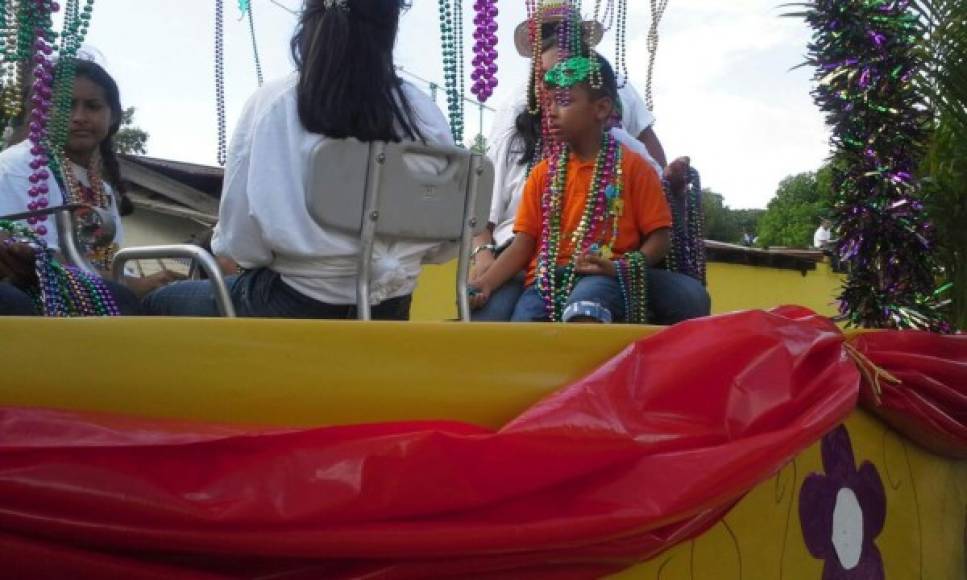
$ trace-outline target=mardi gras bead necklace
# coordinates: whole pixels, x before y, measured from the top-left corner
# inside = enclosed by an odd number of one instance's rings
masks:
[[[454,3],[448,0],[439,0],[438,4],[439,12],[445,87],[447,97],[449,118],[451,129],[454,139],[458,143],[462,143],[464,134],[462,81],[463,75],[463,43],[462,1],[458,0]]]
[[[497,55],[496,47],[498,40],[496,33],[498,29],[496,18],[498,12],[496,0],[476,0],[474,7],[476,14],[474,21],[475,26],[474,37],[475,41],[474,50],[475,55],[473,63],[474,70],[471,76],[474,83],[470,91],[479,98],[479,102],[485,102],[492,96],[494,89],[498,86],[496,75],[498,68],[496,63]]]
[[[639,251],[627,253],[615,261],[617,276],[624,303],[627,322],[633,324],[647,324],[647,284],[648,268],[646,256]]]
[[[609,259],[612,253],[611,244],[615,241],[618,226],[623,210],[621,195],[623,188],[620,171],[623,155],[620,143],[606,131],[602,136],[602,141],[595,164],[581,219],[575,230],[570,233],[571,257],[567,264],[559,268],[558,261],[561,252],[562,236],[561,220],[567,183],[567,169],[570,158],[570,148],[564,145],[549,161],[549,175],[541,200],[542,226],[537,263],[537,289],[544,302],[548,319],[560,322],[567,301],[573,289],[575,281],[575,261],[578,255],[594,251]],[[611,229],[602,228],[610,216]]]
[[[110,195],[105,191],[104,184],[101,174],[101,159],[96,154],[87,170],[88,181],[90,185],[86,186],[79,181],[75,173],[73,165],[69,161],[64,165],[63,180],[65,196],[72,203],[80,203],[109,210],[111,203]],[[109,244],[86,248],[86,256],[91,265],[98,269],[108,271],[120,246],[115,243]],[[82,220],[84,216],[77,216],[76,219]]]
[[[690,166],[686,178],[686,186],[681,195],[675,194],[668,180],[663,180],[663,186],[667,200],[674,216],[670,248],[666,259],[669,270],[690,276],[705,285],[707,284],[706,263],[706,254],[704,246],[704,218],[701,182],[698,172]]]
[[[120,312],[114,297],[100,277],[88,274],[76,268],[63,266],[53,258],[44,241],[28,228],[16,223],[0,220],[0,231],[10,234],[2,243],[8,246],[16,244],[26,244],[34,250],[37,287],[29,291],[40,314],[49,317],[106,316],[119,316]]]

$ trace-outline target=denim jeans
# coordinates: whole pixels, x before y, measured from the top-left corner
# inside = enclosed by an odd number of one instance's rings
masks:
[[[568,306],[580,303],[594,303],[606,309],[614,322],[625,321],[624,301],[619,284],[616,278],[601,276],[585,276],[577,279],[565,306],[565,311]],[[521,322],[547,321],[547,314],[544,302],[535,284],[524,291],[517,304],[512,317],[512,321]]]
[[[650,269],[647,273],[649,322],[661,325],[669,325],[710,314],[711,302],[708,292],[697,280],[685,275],[660,269]],[[609,311],[614,322],[625,321],[624,301],[617,279],[600,276],[590,276],[578,278],[566,305],[582,302],[596,303]],[[513,322],[547,321],[544,303],[536,287],[532,285],[521,295],[512,317]]]
[[[521,272],[502,286],[493,293],[487,303],[481,308],[470,313],[473,322],[506,322],[511,320],[515,308],[520,297],[523,293],[525,277]]]
[[[8,283],[0,283],[0,316],[35,316],[39,315],[34,306],[33,299],[27,293]],[[140,302],[134,293],[127,287],[109,280],[102,280],[113,296],[121,314],[125,316],[136,316],[141,314]]]
[[[238,317],[318,319],[353,319],[357,317],[356,305],[336,305],[319,302],[300,293],[286,284],[279,274],[269,269],[265,268],[246,272],[239,276],[225,278]],[[211,317],[219,316],[211,281],[204,280],[179,282],[154,291],[144,299],[143,306],[146,314],[158,316]],[[385,301],[372,307],[372,318],[378,320],[408,320],[412,296],[404,296]]]

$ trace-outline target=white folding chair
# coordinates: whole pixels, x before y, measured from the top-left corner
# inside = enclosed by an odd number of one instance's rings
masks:
[[[359,320],[371,320],[369,296],[373,250],[376,239],[382,237],[431,242],[459,242],[460,249],[456,285],[458,307],[461,320],[470,321],[470,311],[467,281],[473,236],[482,231],[487,224],[494,180],[493,165],[487,158],[456,147],[437,147],[414,142],[390,143],[381,142],[363,143],[353,139],[341,140],[323,140],[312,152],[306,190],[306,204],[310,215],[319,226],[358,235],[361,243],[357,281],[357,307]],[[432,157],[441,168],[439,172],[418,169],[406,159]],[[365,183],[362,191],[347,187],[350,183]]]

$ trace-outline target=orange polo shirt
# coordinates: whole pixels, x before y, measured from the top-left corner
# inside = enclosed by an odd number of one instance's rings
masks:
[[[622,163],[624,183],[622,197],[624,201],[624,212],[619,220],[618,239],[612,246],[615,257],[640,249],[646,237],[654,231],[672,226],[672,216],[659,178],[653,168],[639,156],[622,145],[623,153]],[[561,236],[558,265],[563,266],[569,262],[574,251],[571,236],[578,226],[582,217],[594,172],[595,160],[581,162],[572,154],[567,167],[567,181],[562,203]],[[516,218],[514,232],[527,234],[540,241],[542,232],[542,220],[541,198],[549,178],[548,160],[544,160],[533,169],[526,183]],[[528,268],[526,284],[530,285],[534,283],[537,258],[536,252]],[[608,243],[612,235],[610,218],[601,227],[603,238],[599,243]]]

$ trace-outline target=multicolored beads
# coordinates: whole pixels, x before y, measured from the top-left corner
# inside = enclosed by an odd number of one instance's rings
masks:
[[[626,317],[626,322],[633,324],[647,324],[648,313],[647,308],[647,279],[648,269],[647,258],[639,251],[634,251],[626,254],[614,262],[617,272],[617,277],[624,301]]]
[[[707,286],[706,255],[704,240],[704,218],[701,182],[698,172],[690,166],[686,178],[686,187],[682,195],[676,195],[667,180],[663,181],[666,198],[674,216],[670,249],[666,260],[668,269],[692,277]]]
[[[545,304],[548,320],[560,322],[564,307],[576,282],[575,263],[577,256],[594,251],[610,257],[612,244],[617,238],[618,227],[623,210],[623,177],[621,169],[623,154],[621,146],[609,132],[604,132],[582,216],[576,229],[568,234],[571,250],[570,259],[566,265],[558,267],[562,238],[561,222],[567,179],[567,168],[570,158],[570,149],[565,145],[549,161],[549,172],[546,186],[541,200],[542,228],[537,260],[536,286]]]
[[[38,285],[31,292],[39,314],[49,317],[108,316],[120,316],[120,311],[114,296],[100,277],[86,273],[76,268],[63,266],[53,258],[44,241],[28,228],[16,223],[0,220],[0,232],[11,234],[2,242],[7,245],[18,244],[26,244],[35,250],[35,269]]]

